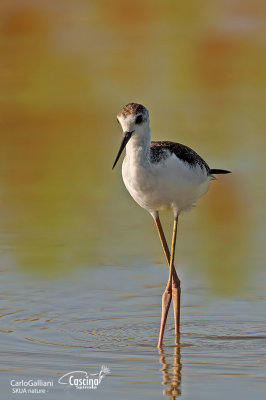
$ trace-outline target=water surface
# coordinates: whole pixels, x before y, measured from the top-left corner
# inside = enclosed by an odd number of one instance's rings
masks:
[[[164,347],[160,350],[156,349],[160,317],[160,298],[167,275],[167,267],[156,265],[130,267],[104,267],[92,270],[79,269],[69,277],[56,281],[37,283],[31,278],[4,269],[1,274],[2,307],[1,312],[1,385],[2,398],[12,399],[10,379],[53,379],[54,387],[46,394],[46,398],[57,399],[63,398],[66,394],[70,397],[125,399],[160,399],[164,398],[201,399],[225,398],[244,399],[265,399],[266,357],[266,343],[265,314],[266,298],[262,291],[249,289],[248,296],[224,300],[211,296],[208,287],[193,281],[193,276],[182,274],[183,291],[182,296],[182,320],[180,346],[174,346],[173,316],[171,311],[167,327]],[[111,374],[105,376],[97,390],[66,388],[58,383],[58,379],[67,372],[84,370],[90,373],[98,373],[102,365],[109,366]]]

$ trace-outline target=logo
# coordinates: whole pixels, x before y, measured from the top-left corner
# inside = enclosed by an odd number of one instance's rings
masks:
[[[108,374],[110,374],[110,369],[106,366],[102,366],[100,372],[98,373],[93,374],[89,374],[85,371],[72,371],[62,376],[58,381],[58,383],[64,385],[68,385],[68,387],[71,387],[82,390],[83,389],[97,389],[101,382],[104,377]]]

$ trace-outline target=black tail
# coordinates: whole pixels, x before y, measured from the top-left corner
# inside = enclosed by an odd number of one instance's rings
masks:
[[[231,171],[219,169],[210,169],[210,174],[226,174],[231,173]]]

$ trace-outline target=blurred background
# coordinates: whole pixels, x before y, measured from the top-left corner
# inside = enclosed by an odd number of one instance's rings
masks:
[[[121,138],[121,130],[116,121],[116,115],[124,104],[132,101],[142,103],[150,110],[152,138],[177,141],[192,147],[213,167],[232,170],[233,174],[221,177],[211,183],[210,190],[193,211],[182,216],[178,235],[177,260],[180,269],[189,270],[196,278],[208,280],[215,293],[234,294],[245,290],[263,268],[265,257],[265,185],[266,25],[266,3],[261,0],[152,1],[60,0],[56,1],[2,0],[0,4],[0,72],[1,85],[0,108],[0,253],[2,267],[19,269],[22,273],[52,278],[67,274],[79,267],[89,268],[113,265],[134,267],[135,264],[164,263],[164,257],[151,217],[132,200],[122,184],[120,163],[113,172],[112,166]],[[164,227],[170,234],[172,221],[171,213],[163,216]]]

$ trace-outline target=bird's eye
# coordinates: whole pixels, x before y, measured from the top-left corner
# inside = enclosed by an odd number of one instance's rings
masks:
[[[142,115],[138,115],[136,118],[135,123],[137,124],[141,124],[143,121],[143,116]]]

